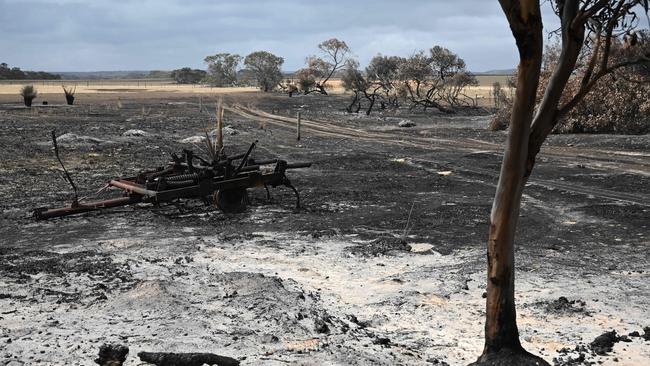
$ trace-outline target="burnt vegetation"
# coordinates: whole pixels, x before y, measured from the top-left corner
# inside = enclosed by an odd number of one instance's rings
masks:
[[[282,74],[283,58],[267,51],[255,51],[244,57],[229,53],[217,53],[204,59],[208,71],[189,68],[174,70],[170,75],[178,84],[203,84],[216,87],[255,86],[265,93],[281,91],[291,97],[296,94],[313,95],[313,105],[302,105],[278,95],[255,93],[247,107],[238,103],[226,108],[220,99],[214,111],[215,130],[208,128],[203,135],[177,141],[177,129],[186,132],[188,125],[204,117],[203,100],[197,108],[181,110],[170,129],[162,119],[154,121],[142,105],[141,118],[133,117],[97,127],[100,133],[113,132],[113,141],[95,139],[91,144],[68,137],[68,146],[75,142],[89,165],[102,156],[102,149],[111,151],[104,162],[114,158],[121,150],[113,147],[121,144],[142,154],[149,154],[163,143],[184,149],[181,156],[170,154],[172,162],[160,151],[164,164],[135,176],[111,180],[106,186],[122,189],[123,196],[97,201],[85,201],[77,197],[77,190],[60,157],[56,138],[53,133],[54,153],[75,193],[75,198],[69,206],[53,209],[39,208],[34,211],[35,218],[46,219],[129,205],[141,210],[144,203],[151,203],[152,212],[138,213],[152,218],[151,222],[138,220],[138,224],[150,228],[171,223],[160,213],[160,203],[179,203],[180,199],[192,198],[206,205],[214,204],[224,212],[223,217],[195,209],[206,221],[233,224],[223,231],[240,239],[257,229],[267,228],[262,220],[247,222],[248,217],[239,216],[252,202],[261,208],[261,196],[249,198],[247,188],[266,187],[266,204],[272,201],[268,187],[284,186],[296,193],[296,206],[290,218],[299,224],[287,224],[291,232],[309,233],[312,240],[324,235],[342,235],[338,226],[345,227],[343,234],[375,235],[381,231],[373,226],[387,226],[404,202],[409,184],[420,197],[449,189],[448,202],[431,204],[413,217],[420,239],[441,242],[448,239],[450,253],[461,237],[474,238],[480,230],[487,231],[487,273],[482,286],[471,286],[486,298],[484,344],[482,353],[473,365],[549,365],[543,359],[526,351],[520,341],[515,302],[515,239],[525,189],[535,207],[522,216],[524,223],[539,223],[555,231],[555,216],[544,222],[532,215],[552,193],[539,193],[540,188],[574,194],[588,194],[578,200],[607,198],[644,207],[643,196],[614,195],[612,185],[602,189],[587,185],[579,190],[572,190],[563,173],[549,173],[533,187],[529,185],[542,146],[551,133],[627,133],[642,134],[650,132],[650,32],[639,29],[639,13],[648,12],[648,0],[567,0],[550,2],[561,25],[548,45],[543,32],[541,2],[537,0],[499,0],[518,50],[520,61],[517,73],[506,85],[494,81],[490,89],[491,102],[486,110],[495,112],[489,126],[490,130],[508,130],[508,134],[490,133],[483,126],[479,133],[463,131],[455,126],[437,140],[426,137],[434,129],[426,111],[455,122],[461,118],[447,116],[457,112],[478,107],[478,99],[468,95],[467,90],[480,84],[461,57],[445,47],[437,45],[406,57],[377,54],[364,68],[352,55],[352,51],[346,42],[333,38],[318,44],[319,54],[307,57],[305,66],[293,75]],[[303,340],[330,333],[343,337],[350,331],[355,338],[369,323],[359,322],[353,314],[344,322],[320,309],[305,315],[303,301],[320,306],[320,298],[278,278],[239,272],[224,274],[215,272],[214,278],[225,278],[218,288],[224,295],[191,303],[220,302],[219,310],[231,306],[236,310],[223,316],[239,321],[236,312],[253,314],[244,320],[259,326],[261,320],[297,329],[296,324],[308,323]],[[92,252],[56,255],[52,253],[29,251],[15,256],[7,251],[0,254],[8,278],[28,281],[33,273],[53,273],[59,276],[78,273],[106,277],[108,273],[124,282],[124,289],[132,285],[131,260],[117,266],[109,257]],[[274,141],[276,148],[290,154],[319,152],[319,168],[332,174],[331,181],[318,186],[323,177],[309,171],[296,177],[313,185],[306,193],[313,203],[300,212],[300,196],[284,174],[286,169],[307,168],[311,163],[290,164],[277,158],[251,158],[258,136]],[[435,247],[422,249],[408,239],[414,199],[401,236],[390,234],[346,248],[340,262],[356,256],[366,260],[385,257],[432,253]],[[380,131],[358,129],[349,126],[371,118],[346,115],[341,124],[328,123],[335,115],[331,101],[338,103],[349,114],[384,112],[390,116],[407,116],[429,125],[416,131],[423,134],[407,136],[405,131],[393,132],[394,123],[384,121]],[[239,360],[208,353],[139,352],[140,359],[155,364],[238,364]],[[223,123],[226,110],[234,116],[245,138],[254,141],[244,154],[226,154]],[[562,297],[537,303],[539,310],[558,316],[591,315],[584,300]],[[203,268],[189,264],[194,260],[187,256],[173,260],[166,251],[150,261],[185,269],[174,273],[175,281],[190,275],[197,277],[185,283],[194,286],[204,285],[195,279],[202,275]],[[584,169],[575,158],[579,150],[550,145],[549,149],[560,162],[546,167],[566,171],[576,168]],[[593,354],[605,355],[613,351],[613,344],[630,339],[613,331],[599,336],[589,346]],[[100,364],[124,363],[128,352],[127,347],[100,348]],[[370,207],[365,215],[377,215],[376,201],[391,203],[384,208],[387,215],[376,220],[372,227],[358,226],[360,207]],[[286,130],[294,128],[293,114],[297,116],[296,124],[299,141],[301,123],[307,134],[303,145],[286,143]],[[629,206],[610,205],[589,217],[621,218]],[[64,301],[78,301],[83,295],[97,301],[108,300],[105,293],[60,293]],[[255,338],[254,347],[261,343],[278,343],[281,339],[274,334],[251,331],[244,334]],[[364,337],[373,338],[373,345],[389,348],[399,344],[379,334],[363,333]],[[146,131],[132,130],[117,134],[127,122],[161,132],[159,136],[148,137]],[[27,107],[39,94],[33,85],[25,85],[20,93]],[[162,111],[177,111],[174,106],[196,104],[189,100],[151,104]],[[478,203],[470,198],[480,184],[484,186],[481,194],[494,195],[488,221],[489,196]],[[387,276],[380,281],[402,286],[416,270],[410,270],[401,277]],[[60,109],[78,113],[77,119],[98,117],[98,113],[81,107]],[[600,155],[601,162],[647,168],[647,164],[631,160],[608,160]],[[161,299],[168,300],[166,287],[183,294],[184,288],[174,289],[173,275],[168,283],[158,285]],[[117,120],[125,112],[118,97],[118,112],[106,106],[105,117]],[[322,119],[300,118],[315,111],[317,103],[326,110]],[[76,88],[62,87],[68,105],[74,105]],[[39,110],[19,107],[16,112],[35,119]],[[191,142],[206,154],[205,160],[184,147]],[[427,160],[417,155],[435,143],[439,145]],[[546,206],[548,216],[564,214],[564,207]],[[333,97],[334,81],[339,81],[347,93]],[[281,247],[274,239],[259,239],[255,244]],[[285,128],[275,136],[264,126],[268,123]],[[206,231],[198,228],[188,243],[194,245]],[[543,244],[544,232],[536,230],[533,244]],[[463,145],[463,156],[451,155],[455,144]],[[596,231],[599,241],[606,229],[594,226],[584,229]],[[64,111],[47,108],[52,121]],[[2,75],[19,75],[2,63]],[[461,278],[461,291],[470,291],[467,278]],[[630,213],[627,221],[633,214],[641,217],[648,211],[644,208]],[[196,286],[196,296],[212,292]],[[419,299],[410,311],[414,312],[423,307]],[[237,341],[242,334],[228,333],[228,338]],[[579,365],[587,357],[581,353],[581,358],[569,361]],[[124,212],[114,214],[131,225]],[[101,284],[102,291],[122,288]],[[141,262],[149,261],[149,252],[142,252]],[[268,221],[277,225],[286,223],[273,217]],[[33,154],[42,153],[46,148],[39,144]],[[277,105],[292,115],[279,115]],[[406,303],[400,290],[399,309]],[[503,159],[497,181],[496,173],[499,159]],[[277,320],[288,314],[292,315],[286,323]],[[359,145],[337,143],[345,140],[356,141]],[[186,236],[185,226],[173,229]],[[249,120],[260,125],[251,127],[242,122]],[[346,166],[355,168],[356,176],[347,172]],[[517,90],[515,96],[506,92],[506,87]],[[297,272],[316,271],[311,268],[298,268]],[[280,315],[270,313],[280,308],[277,304],[283,305]],[[462,179],[462,174],[474,176],[471,181]],[[202,242],[203,248],[213,246],[214,242]],[[275,333],[288,332],[286,328],[277,327]],[[172,241],[170,250],[182,250]],[[468,190],[459,198],[458,187]],[[290,217],[289,209],[285,208],[281,216]],[[599,150],[591,154],[607,154],[611,151]],[[632,180],[634,184],[645,181],[645,177]],[[180,218],[189,221],[192,211]],[[14,208],[4,215],[17,215]],[[650,330],[645,330],[644,340],[649,338]],[[174,299],[170,308],[179,309]],[[141,137],[143,144],[131,142]],[[636,243],[644,243],[640,233]],[[135,109],[126,102],[125,110]],[[578,222],[563,222],[563,225],[574,225]],[[304,246],[299,253],[313,249]],[[376,320],[376,327],[387,319]],[[632,222],[635,228],[646,226]],[[264,349],[264,357],[273,353]],[[377,267],[386,267],[384,263],[377,262]],[[246,306],[236,308],[236,301]],[[629,337],[643,337],[637,332]],[[589,206],[592,211],[602,206]],[[224,245],[219,253],[227,253]],[[397,149],[388,151],[389,144]],[[253,102],[263,106],[252,107]]]
[[[344,41],[334,38],[322,42],[318,45],[321,55],[308,57],[306,61],[307,66],[296,73],[299,90],[306,94],[317,92],[325,95],[329,94],[326,89],[328,81],[338,72],[344,68],[351,60],[350,56],[351,52],[350,48]]]
[[[62,88],[64,92],[65,97],[67,105],[73,105],[74,103],[76,90],[76,86],[72,87],[67,87],[63,84]]]
[[[575,56],[575,68],[566,81],[566,87],[559,96],[560,107],[555,111],[553,133],[605,133],[642,134],[650,132],[650,74],[650,33],[646,30],[636,30],[636,13],[628,13],[620,25],[614,25],[608,21],[604,24],[594,23],[585,30],[584,45]],[[546,91],[563,62],[563,47],[560,39],[556,37],[551,44],[545,47],[539,85],[536,95],[536,108],[540,108]],[[503,130],[508,128],[512,102],[510,98],[504,97],[502,102],[498,105],[495,115],[490,124],[491,130]],[[621,11],[627,8],[622,6]]]
[[[449,50],[440,46],[434,46],[426,52],[420,51],[407,58],[379,55],[373,58],[366,69],[361,71],[356,61],[349,61],[342,77],[343,86],[353,94],[352,100],[346,110],[350,113],[359,111],[363,102],[366,109],[366,114],[370,114],[377,103],[382,110],[389,108],[398,108],[402,105],[407,105],[410,110],[417,109],[427,110],[432,108],[445,113],[453,113],[457,108],[475,106],[475,100],[463,93],[468,86],[477,86],[478,82],[474,75],[467,71],[464,60]]]
[[[20,94],[23,98],[25,106],[30,107],[32,106],[33,101],[38,95],[38,93],[36,89],[33,85],[26,85],[21,88]]]

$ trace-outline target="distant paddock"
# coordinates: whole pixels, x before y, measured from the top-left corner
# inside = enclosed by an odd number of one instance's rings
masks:
[[[114,99],[121,95],[125,98],[146,99],[160,97],[184,96],[193,94],[206,95],[259,92],[256,87],[211,87],[202,85],[178,84],[170,79],[113,79],[109,80],[0,80],[0,102],[20,102],[20,90],[25,85],[34,85],[40,96],[37,100],[48,100],[54,103],[64,101],[62,86],[75,87],[77,95],[91,95],[93,100],[104,99]],[[465,88],[463,92],[469,97],[477,101],[477,105],[488,106],[493,104],[491,92],[493,82],[500,82],[509,96],[514,92],[506,86],[509,75],[482,75],[477,77],[479,86]],[[330,93],[337,94],[342,94],[346,93],[339,79],[333,79],[328,83]]]

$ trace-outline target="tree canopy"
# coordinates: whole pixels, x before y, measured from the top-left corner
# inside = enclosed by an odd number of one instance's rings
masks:
[[[188,67],[187,67],[171,71],[171,76],[177,83],[182,84],[195,84],[200,82],[205,79],[206,75],[207,75],[206,71],[198,69],[192,69]]]
[[[256,51],[245,57],[244,64],[248,70],[253,72],[257,81],[259,88],[265,92],[271,91],[277,87],[282,80],[281,66],[284,62],[283,58],[266,51]]]
[[[236,54],[224,53],[220,53],[205,57],[204,61],[207,65],[207,75],[206,80],[210,85],[222,87],[225,86],[233,86],[237,84],[237,69],[242,59],[242,57]]]

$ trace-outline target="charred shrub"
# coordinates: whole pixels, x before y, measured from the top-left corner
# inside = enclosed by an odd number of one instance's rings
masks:
[[[568,81],[560,100],[560,116],[553,133],[597,133],[642,134],[650,132],[650,101],[647,96],[650,95],[650,63],[642,57],[650,52],[650,35],[646,32],[639,32],[636,43],[631,45],[620,39],[612,39],[609,68],[596,78],[592,75],[598,71],[589,68],[590,60],[595,57],[592,48],[583,48],[575,70]],[[546,47],[537,96],[537,103],[541,102],[544,92],[548,87],[561,53],[559,43]],[[507,128],[511,102],[498,109],[488,128],[495,130]],[[582,98],[575,99],[581,94]]]
[[[21,96],[23,97],[25,106],[30,107],[31,107],[33,100],[37,97],[38,93],[36,89],[35,89],[33,85],[27,85],[23,86],[20,92]]]
[[[510,99],[504,98],[500,103],[488,125],[488,128],[492,131],[499,131],[506,130],[509,126],[511,113],[512,103]]]
[[[556,132],[565,133],[608,133],[631,134],[642,134],[650,132],[650,101],[648,97],[650,93],[650,83],[643,81],[641,76],[627,70],[624,75],[610,75],[604,78],[590,93],[586,95],[584,100],[579,104],[559,122]]]
[[[62,87],[64,92],[67,104],[68,105],[73,105],[74,103],[75,98],[76,86],[71,88],[66,88],[66,86],[64,84]]]

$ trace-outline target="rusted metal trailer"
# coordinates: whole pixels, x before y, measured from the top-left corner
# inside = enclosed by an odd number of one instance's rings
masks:
[[[251,158],[251,154],[256,145],[255,140],[245,154],[229,157],[222,154],[216,159],[209,161],[195,154],[190,150],[184,150],[182,156],[172,155],[173,161],[166,166],[143,172],[135,176],[116,178],[107,183],[102,190],[111,189],[121,190],[123,194],[121,197],[92,201],[77,198],[75,185],[64,167],[65,175],[75,191],[75,197],[69,206],[54,208],[38,208],[33,211],[34,218],[41,220],[140,203],[149,203],[155,205],[180,199],[200,199],[207,203],[213,203],[224,212],[230,213],[243,211],[248,203],[247,189],[258,187],[264,187],[270,199],[269,187],[285,186],[291,189],[296,194],[296,207],[300,207],[300,195],[286,175],[286,170],[311,167],[311,163],[290,163],[280,159],[257,161]],[[57,156],[56,138],[53,136]]]

